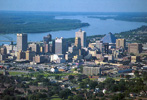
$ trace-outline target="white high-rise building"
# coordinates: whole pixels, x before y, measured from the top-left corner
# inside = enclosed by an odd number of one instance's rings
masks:
[[[55,54],[65,54],[67,50],[67,45],[64,39],[62,37],[60,38],[56,38],[55,41]]]
[[[84,30],[83,32],[81,28],[78,32],[77,31],[75,35],[77,35],[74,37],[79,37],[81,40],[81,47],[86,47],[86,32]]]

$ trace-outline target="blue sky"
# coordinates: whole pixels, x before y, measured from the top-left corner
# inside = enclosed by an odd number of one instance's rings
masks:
[[[51,11],[68,12],[147,12],[147,0],[0,0],[0,10],[4,10],[19,11]]]

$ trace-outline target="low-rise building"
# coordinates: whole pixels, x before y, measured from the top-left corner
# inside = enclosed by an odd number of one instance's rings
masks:
[[[99,67],[93,67],[85,66],[87,67],[83,67],[83,74],[88,75],[96,75],[101,74],[101,68]]]
[[[133,63],[140,62],[140,56],[131,56],[131,63]]]

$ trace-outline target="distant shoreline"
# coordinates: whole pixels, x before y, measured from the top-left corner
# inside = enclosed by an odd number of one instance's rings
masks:
[[[31,34],[35,33],[39,33],[50,32],[59,31],[70,30],[85,27],[90,25],[87,23],[83,23],[79,20],[75,19],[55,19],[55,15],[54,14],[46,13],[34,13],[28,12],[24,13],[18,12],[20,13],[14,12],[0,12],[0,34],[8,34],[25,33],[31,33]]]

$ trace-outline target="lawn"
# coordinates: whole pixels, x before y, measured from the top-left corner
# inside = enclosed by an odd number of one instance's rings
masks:
[[[42,72],[34,72],[36,73],[32,73],[32,76],[36,77],[38,75],[43,75],[44,77],[55,76],[61,76],[74,75],[79,75],[76,73],[64,73],[66,72],[60,73],[54,73]]]
[[[27,73],[23,72],[17,72],[13,71],[15,72],[9,72],[9,75],[13,76],[25,74]],[[0,73],[1,74],[4,72],[1,70]]]
[[[63,100],[57,95],[53,95],[51,98],[51,100]]]
[[[23,72],[9,72],[9,75],[15,76],[18,75],[27,74]]]

